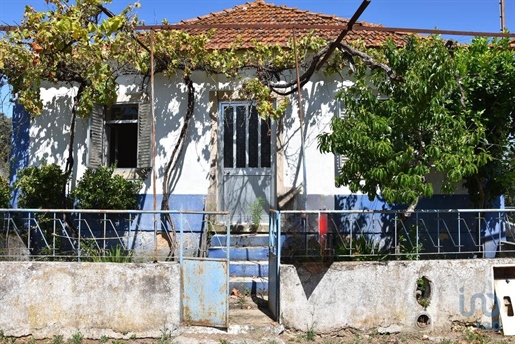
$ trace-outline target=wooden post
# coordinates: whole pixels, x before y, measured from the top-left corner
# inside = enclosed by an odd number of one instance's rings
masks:
[[[500,4],[499,2],[500,8],[500,28],[501,32],[504,32],[506,28],[505,8],[505,2],[504,0],[500,0]]]

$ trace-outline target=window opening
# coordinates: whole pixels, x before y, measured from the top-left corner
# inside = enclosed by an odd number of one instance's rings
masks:
[[[133,168],[137,167],[138,137],[138,104],[116,104],[111,107],[107,113],[108,141],[109,152],[108,159],[108,165],[111,166],[115,164],[117,168]]]
[[[254,104],[227,104],[222,107],[224,117],[223,128],[223,140],[224,168],[271,168],[271,147],[270,120],[265,120],[259,117],[258,113]]]

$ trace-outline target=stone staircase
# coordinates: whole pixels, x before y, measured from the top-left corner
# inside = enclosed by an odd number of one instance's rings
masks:
[[[268,291],[268,234],[258,233],[246,233],[242,234],[231,234],[230,241],[229,287],[231,291],[235,288],[242,294],[255,295],[265,295]],[[209,258],[225,258],[227,247],[227,235],[216,234],[211,239],[211,245],[209,249]]]

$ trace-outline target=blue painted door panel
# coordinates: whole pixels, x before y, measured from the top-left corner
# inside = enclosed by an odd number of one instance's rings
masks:
[[[228,302],[229,289],[228,282],[228,260],[187,259],[185,258],[182,265],[182,320],[183,324],[188,325],[206,326],[228,328],[229,307]]]

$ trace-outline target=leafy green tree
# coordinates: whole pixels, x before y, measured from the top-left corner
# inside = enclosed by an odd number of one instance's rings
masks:
[[[390,43],[375,53],[394,73],[386,73],[382,70],[370,69],[360,60],[356,61],[355,85],[341,90],[337,96],[346,104],[345,118],[335,118],[332,123],[332,132],[319,135],[319,147],[322,152],[330,152],[348,157],[335,181],[339,185],[349,185],[352,192],[362,191],[372,198],[380,194],[390,203],[408,204],[410,209],[414,209],[421,197],[432,197],[435,188],[427,176],[437,171],[443,175],[443,190],[449,193],[453,192],[457,183],[465,182],[477,207],[503,192],[501,184],[513,177],[504,173],[512,168],[508,158],[512,128],[513,96],[515,78],[513,53],[509,51],[507,40],[497,40],[475,39],[469,46],[457,46],[438,37],[420,38],[412,37],[404,47],[400,48]]]
[[[0,112],[0,176],[8,177],[10,154],[11,142],[11,138],[12,128],[11,119],[4,114]]]
[[[490,41],[485,38],[476,38],[470,46],[457,56],[460,60],[461,68],[467,71],[460,79],[465,95],[462,100],[470,110],[482,112],[481,121],[485,129],[486,139],[482,140],[476,149],[486,151],[491,157],[486,164],[479,167],[477,173],[467,177],[465,185],[468,189],[474,204],[479,207],[486,207],[497,206],[493,202],[499,195],[506,195],[509,202],[515,195],[515,146],[513,141],[515,112],[515,61],[509,39]]]
[[[7,208],[9,207],[9,203],[11,196],[11,194],[8,180],[0,175],[0,208]]]

